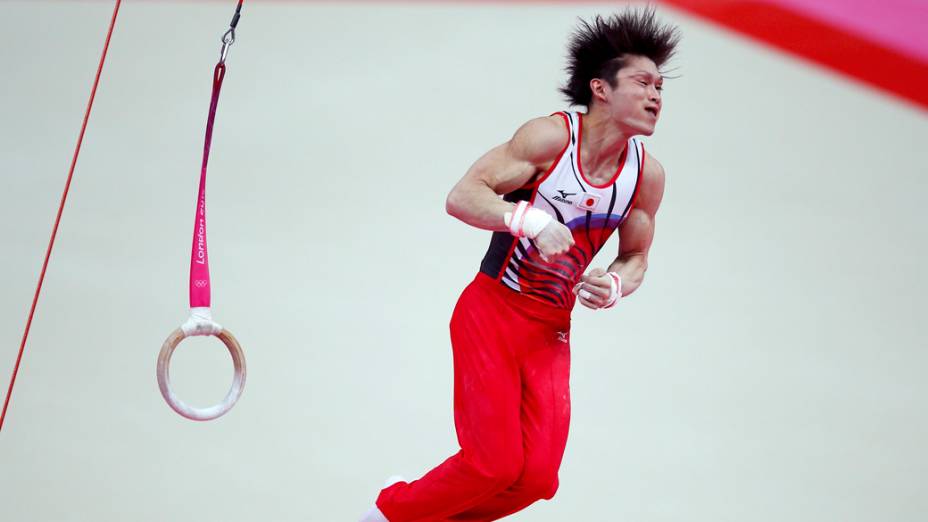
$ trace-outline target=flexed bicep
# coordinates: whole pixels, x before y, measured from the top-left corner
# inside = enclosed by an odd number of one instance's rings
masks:
[[[513,191],[531,182],[532,178],[546,163],[553,161],[566,138],[558,123],[548,118],[538,118],[523,125],[508,142],[493,148],[478,159],[452,189],[446,201],[446,212],[471,225],[488,230],[506,230],[502,215],[513,210],[513,204],[502,200],[499,196]]]

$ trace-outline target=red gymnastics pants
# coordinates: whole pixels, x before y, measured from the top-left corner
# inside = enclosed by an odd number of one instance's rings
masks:
[[[570,413],[569,384],[569,343],[570,311],[550,306],[512,291],[481,272],[462,294],[455,308],[450,325],[454,366],[454,418],[460,450],[417,481],[397,483],[381,491],[376,504],[390,522],[479,521],[495,520],[520,510],[538,500],[552,498],[558,486],[557,475],[567,439]]]

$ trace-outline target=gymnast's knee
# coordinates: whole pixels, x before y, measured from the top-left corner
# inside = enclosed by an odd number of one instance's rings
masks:
[[[558,474],[556,470],[537,470],[537,471],[525,473],[517,483],[522,491],[524,496],[532,501],[541,500],[549,500],[553,498],[559,486]]]
[[[498,492],[505,490],[517,482],[522,474],[523,468],[523,461],[521,453],[516,453],[503,457],[499,458],[490,463],[486,463],[480,467],[480,475],[482,480],[488,489]]]

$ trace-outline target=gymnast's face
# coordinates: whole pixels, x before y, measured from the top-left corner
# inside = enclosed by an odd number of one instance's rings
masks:
[[[656,65],[651,59],[641,56],[630,56],[625,66],[616,73],[616,84],[614,88],[607,82],[602,82],[603,94],[605,105],[611,117],[626,134],[649,136],[653,133],[662,108],[662,98],[663,78]]]

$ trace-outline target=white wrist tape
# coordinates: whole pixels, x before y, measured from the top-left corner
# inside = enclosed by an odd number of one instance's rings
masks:
[[[528,202],[520,201],[512,212],[506,212],[504,215],[504,224],[508,227],[511,234],[516,237],[526,237],[533,239],[554,219],[551,215],[539,209],[533,208]]]
[[[621,278],[616,272],[609,272],[605,275],[610,276],[611,281],[610,296],[603,308],[612,308],[622,297],[622,285]]]

